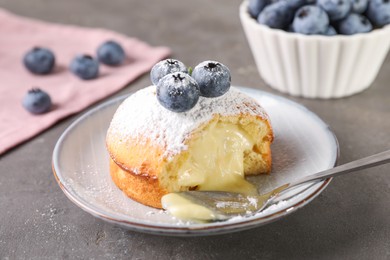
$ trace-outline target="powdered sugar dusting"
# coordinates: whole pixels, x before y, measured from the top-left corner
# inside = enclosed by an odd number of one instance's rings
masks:
[[[267,115],[261,106],[253,99],[233,87],[224,95],[216,98],[210,98],[200,97],[198,103],[189,111],[182,113],[177,113],[167,110],[159,104],[156,95],[156,86],[150,86],[135,93],[126,99],[120,106],[116,112],[110,124],[109,133],[119,135],[124,140],[129,137],[135,138],[139,143],[145,141],[145,137],[149,138],[162,147],[164,147],[165,152],[164,157],[168,158],[186,149],[187,148],[184,142],[191,132],[196,129],[201,125],[209,121],[217,114],[224,116],[232,116],[240,114],[245,114],[259,116],[265,119],[268,119]]]

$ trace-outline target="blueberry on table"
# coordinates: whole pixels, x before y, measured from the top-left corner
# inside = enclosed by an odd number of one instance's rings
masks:
[[[248,12],[253,18],[257,19],[258,16],[264,8],[266,6],[270,3],[270,0],[250,0],[248,4]]]
[[[352,3],[351,0],[318,0],[317,3],[323,10],[325,10],[329,17],[330,21],[336,21],[342,19],[347,16],[350,12],[352,7]]]
[[[174,59],[166,59],[161,61],[154,65],[151,71],[150,76],[152,83],[157,86],[158,83],[160,79],[167,75],[171,73],[178,72],[188,73],[187,67],[181,61]]]
[[[105,42],[98,47],[97,52],[97,56],[99,61],[107,65],[112,66],[116,66],[121,64],[124,60],[126,56],[124,50],[120,44],[114,41],[110,40]]]
[[[157,87],[157,98],[160,104],[167,109],[174,112],[184,112],[189,110],[195,106],[199,98],[199,87],[196,81],[192,77],[185,73],[181,72],[175,72],[165,76],[158,82]]]
[[[267,25],[268,27],[276,29],[286,29],[293,19],[294,11],[287,3],[287,1],[280,1],[271,4],[265,7],[258,17],[257,21],[261,24]]]
[[[27,52],[23,58],[23,62],[26,68],[31,72],[35,74],[47,74],[51,72],[54,67],[55,63],[55,57],[52,51],[46,48],[36,47],[34,47],[34,48]]]
[[[216,61],[204,61],[196,66],[192,72],[192,76],[198,84],[200,91],[200,95],[206,97],[216,97],[220,96],[224,94],[229,90],[231,83],[231,75],[229,69],[223,64]]]
[[[367,8],[369,0],[351,0],[352,4],[352,12],[355,13],[359,13],[361,14],[365,12]]]
[[[370,0],[368,4],[368,8],[367,9],[366,14],[370,21],[376,26],[380,26],[380,27],[385,25],[390,24],[390,1],[388,0]]]
[[[41,114],[49,111],[52,105],[51,99],[49,95],[45,92],[38,88],[34,88],[30,90],[29,90],[22,100],[22,104],[24,108],[33,114]]]
[[[368,19],[364,16],[360,14],[356,14],[352,13],[338,23],[338,27],[339,31],[341,34],[350,35],[360,33],[365,33],[369,32],[373,29],[372,25]]]
[[[317,6],[312,5],[308,5],[300,8],[296,13],[293,22],[293,28],[294,32],[310,35],[313,34],[324,34],[327,32],[329,25],[329,20],[328,16],[324,10]]]
[[[98,76],[99,72],[99,65],[98,61],[89,55],[77,55],[72,61],[70,65],[70,70],[76,75],[80,78],[85,80],[92,79],[96,78]]]

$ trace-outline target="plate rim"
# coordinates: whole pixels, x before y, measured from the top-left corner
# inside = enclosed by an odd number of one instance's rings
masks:
[[[287,208],[279,210],[271,214],[248,219],[238,222],[224,222],[224,225],[211,226],[203,225],[197,225],[193,226],[189,225],[177,226],[166,226],[159,224],[150,224],[118,218],[113,218],[99,211],[97,207],[86,201],[78,196],[73,194],[67,186],[60,173],[56,159],[60,151],[61,146],[64,142],[71,131],[81,122],[103,108],[108,107],[118,102],[135,93],[135,90],[130,92],[110,99],[99,104],[83,113],[66,128],[57,141],[53,150],[52,159],[52,171],[57,182],[61,189],[69,200],[85,211],[96,217],[132,230],[141,232],[161,235],[178,236],[199,236],[225,234],[248,229],[270,223],[294,212],[311,202],[315,198],[327,187],[333,178],[328,178],[320,182],[321,185],[314,191],[306,197],[300,200]],[[285,103],[287,103],[304,110],[324,126],[334,140],[336,149],[333,167],[337,165],[340,155],[340,149],[337,137],[328,124],[324,121],[316,114],[303,105],[287,98],[265,91],[253,88],[238,86],[233,86],[246,92],[269,96],[269,97],[280,100]]]

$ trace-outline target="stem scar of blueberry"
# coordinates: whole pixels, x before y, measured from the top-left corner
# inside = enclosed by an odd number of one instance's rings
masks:
[[[172,75],[175,81],[180,81],[184,80],[184,77],[183,77],[179,74],[175,75]]]

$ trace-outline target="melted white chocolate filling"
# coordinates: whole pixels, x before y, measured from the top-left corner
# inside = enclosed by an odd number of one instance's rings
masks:
[[[209,209],[205,207],[195,203],[175,193],[170,193],[164,196],[163,196],[161,201],[164,209],[166,209],[169,213],[177,218],[182,219],[188,220],[207,221],[215,219],[215,213]]]
[[[211,125],[204,131],[191,146],[188,159],[180,166],[178,173],[178,185],[186,187],[194,187],[198,190],[228,191],[249,194],[256,194],[257,192],[255,187],[244,179],[244,152],[252,149],[255,143],[251,138],[240,126],[229,123],[218,122]]]
[[[248,195],[252,195],[257,193],[256,188],[244,179],[244,152],[252,149],[255,143],[249,135],[239,126],[234,124],[218,122],[211,125],[192,143],[188,158],[181,166],[178,171],[178,184],[183,187],[190,187],[199,190],[227,191],[241,193]],[[172,215],[181,219],[185,219],[205,221],[215,219],[215,213],[212,211],[198,204],[192,202],[174,193],[170,193],[162,197],[162,206]]]

